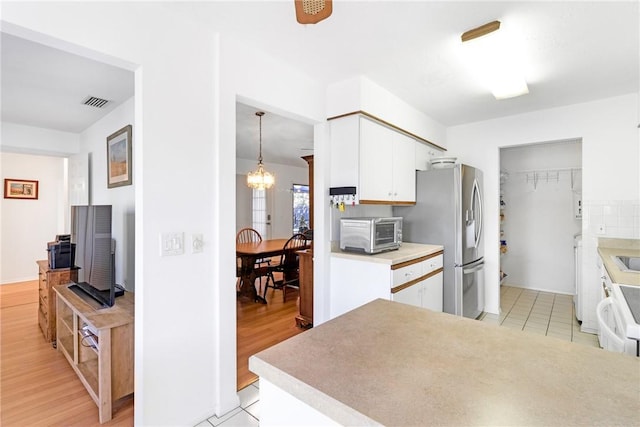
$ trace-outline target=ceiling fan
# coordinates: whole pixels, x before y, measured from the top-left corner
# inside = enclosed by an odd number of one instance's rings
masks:
[[[315,24],[329,17],[332,12],[332,0],[294,0],[296,13],[297,22],[301,24]]]

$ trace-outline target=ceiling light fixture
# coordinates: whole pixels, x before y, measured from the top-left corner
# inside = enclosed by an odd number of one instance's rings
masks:
[[[470,60],[474,71],[478,73],[479,77],[490,89],[496,99],[505,99],[523,95],[529,92],[522,68],[520,57],[520,51],[514,44],[513,37],[506,34],[499,21],[493,21],[463,33],[461,37],[466,53]]]
[[[275,182],[274,176],[270,173],[264,170],[262,159],[262,131],[261,125],[262,117],[265,113],[260,111],[255,113],[259,118],[259,149],[258,166],[256,170],[247,174],[247,186],[254,189],[262,190],[271,188]]]

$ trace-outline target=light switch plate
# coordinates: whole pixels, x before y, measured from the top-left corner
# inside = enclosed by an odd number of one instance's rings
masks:
[[[160,237],[160,256],[167,256],[180,255],[184,254],[184,233],[180,232],[173,232],[169,233],[162,233]]]

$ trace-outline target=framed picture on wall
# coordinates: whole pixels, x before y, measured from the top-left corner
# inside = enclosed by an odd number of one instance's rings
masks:
[[[128,125],[107,137],[107,168],[108,188],[113,188],[132,184],[132,126]]]
[[[38,180],[7,179],[4,179],[4,199],[21,199],[34,200],[38,199]]]

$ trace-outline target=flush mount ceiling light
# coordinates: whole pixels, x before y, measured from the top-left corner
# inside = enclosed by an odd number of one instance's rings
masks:
[[[273,175],[265,170],[263,165],[261,147],[262,149],[262,138],[261,123],[262,117],[265,113],[260,111],[255,113],[259,118],[259,149],[258,166],[256,170],[247,174],[247,186],[254,189],[262,190],[271,188],[275,184],[275,179]]]
[[[506,33],[501,27],[500,21],[493,21],[463,33],[461,37],[466,56],[468,57],[474,72],[478,74],[479,79],[487,85],[496,99],[505,99],[527,94],[528,90],[520,57],[521,50],[514,43],[514,38]]]
[[[301,24],[315,24],[329,17],[332,12],[332,0],[294,0],[296,13],[297,22]]]

